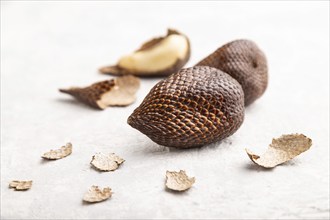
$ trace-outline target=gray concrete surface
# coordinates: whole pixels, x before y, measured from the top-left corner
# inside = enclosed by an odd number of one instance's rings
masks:
[[[329,219],[329,2],[236,2],[132,3],[79,1],[65,2],[1,2],[1,196],[1,219],[70,219],[155,218],[219,218],[242,219],[250,218],[291,219]],[[263,49],[269,59],[269,86],[264,96],[247,109],[244,124],[234,135],[222,142],[196,149],[182,151],[159,146],[143,135],[126,124],[126,119],[139,104],[158,79],[143,79],[136,103],[126,108],[109,108],[103,111],[94,110],[57,91],[60,87],[81,86],[109,78],[96,72],[98,67],[116,62],[119,57],[135,49],[145,40],[165,33],[167,27],[176,28],[189,36],[192,44],[192,56],[187,66],[192,65],[224,43],[239,38],[252,39]],[[286,164],[267,171],[257,168],[249,159],[244,151],[247,147],[257,153],[263,153],[273,138],[288,133],[302,133],[313,139],[313,145],[310,150]],[[196,184],[188,191],[181,194],[167,192],[164,188],[165,171],[184,169],[191,176],[196,176]],[[91,168],[89,162],[95,152],[114,152],[127,160],[116,172],[100,173]],[[114,193],[112,198],[103,203],[88,205],[82,203],[82,196],[92,184],[111,187]],[[40,157],[44,152],[61,146],[69,141],[73,143],[73,155],[58,161],[45,162]],[[33,187],[27,192],[16,192],[8,188],[8,183],[14,179],[33,179]]]

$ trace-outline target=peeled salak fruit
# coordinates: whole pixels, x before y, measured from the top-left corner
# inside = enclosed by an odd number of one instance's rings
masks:
[[[105,74],[116,75],[128,75],[145,76],[145,77],[152,76],[150,77],[159,76],[166,76],[176,72],[182,68],[186,64],[190,57],[190,45],[188,37],[173,29],[168,29],[167,35],[163,37],[155,38],[143,44],[139,49],[132,53],[121,57],[116,65],[108,66],[100,68],[100,72]]]

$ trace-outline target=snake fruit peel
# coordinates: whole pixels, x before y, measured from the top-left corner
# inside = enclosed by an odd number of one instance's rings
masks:
[[[166,177],[165,186],[169,189],[173,190],[174,191],[184,191],[189,189],[195,182],[195,177],[188,177],[185,171],[183,170],[178,171],[180,172],[172,171],[166,171]]]
[[[130,54],[121,57],[116,65],[100,68],[100,72],[105,74],[118,75],[126,75],[130,74],[138,76],[165,76],[176,72],[184,66],[190,57],[190,46],[189,39],[184,35],[175,30],[169,29],[167,35],[163,37],[155,38],[145,43],[136,51]]]
[[[113,153],[110,154],[98,153],[92,157],[92,161],[89,163],[92,165],[98,170],[103,171],[113,171],[117,169],[125,160],[121,158]]]
[[[50,151],[43,154],[42,157],[42,158],[50,160],[56,160],[61,159],[68,156],[72,153],[72,145],[71,143],[67,143],[64,147],[63,145],[60,149],[52,150],[50,150]]]
[[[248,106],[261,96],[265,91],[267,87],[268,81],[268,72],[267,61],[265,55],[258,47],[255,43],[249,40],[235,40],[224,45],[208,56],[199,62],[196,66],[207,66],[214,67],[223,71],[230,75],[240,83],[244,92],[245,100],[245,105]]]
[[[246,149],[246,151],[250,159],[256,164],[262,167],[267,168],[272,168],[276,166],[286,162],[294,158],[304,152],[308,150],[312,145],[312,140],[304,135],[302,134],[290,134],[286,135],[283,135],[280,137],[272,140],[272,142],[269,146],[265,153],[260,156],[253,153],[250,150]]]
[[[140,84],[139,78],[129,75],[127,76],[123,76],[113,79],[103,81],[95,83],[87,87],[82,88],[76,87],[72,87],[68,89],[60,89],[59,91],[73,96],[78,100],[92,107],[102,110],[109,106],[126,106],[132,104],[136,99],[135,94],[139,88]]]
[[[104,201],[108,199],[112,196],[112,193],[111,188],[107,187],[106,187],[102,189],[101,190],[98,186],[94,186],[94,184],[84,196],[83,199],[84,202],[91,203],[95,203]]]
[[[24,191],[30,189],[32,186],[32,182],[33,182],[32,180],[28,181],[24,181],[14,180],[10,182],[9,187],[10,188],[14,188],[14,190],[19,191]]]
[[[189,68],[183,69],[156,84],[145,98],[142,103],[128,118],[128,124],[146,135],[155,142],[161,145],[180,148],[187,148],[198,147],[221,140],[233,134],[242,124],[244,117],[244,94],[241,85],[232,77],[218,69],[205,66],[197,66]]]

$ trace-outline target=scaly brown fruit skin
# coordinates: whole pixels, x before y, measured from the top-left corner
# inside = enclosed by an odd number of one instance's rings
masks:
[[[227,74],[218,69],[205,66],[190,67],[192,68],[183,69],[156,84],[145,98],[141,105],[128,117],[128,124],[145,134],[155,142],[161,145],[180,148],[187,148],[198,147],[224,139],[234,133],[242,124],[244,117],[244,94],[241,86],[237,81]]]
[[[135,101],[135,94],[141,84],[139,78],[130,75],[124,76],[118,77],[114,79],[106,80],[98,82],[86,87],[73,87],[66,89],[59,89],[60,92],[68,94],[74,97],[78,100],[94,108],[102,110],[109,106],[127,106],[131,104]]]
[[[115,82],[114,78],[109,80],[105,80],[97,83],[95,83],[88,87],[82,88],[77,87],[73,87],[69,89],[59,89],[60,92],[65,93],[71,95],[77,99],[90,106],[98,109],[102,109],[97,103],[97,102],[101,97],[104,93],[109,91],[115,86]]]
[[[267,62],[266,58],[264,54],[258,47],[255,43],[249,40],[237,40],[226,44],[218,49],[210,55],[199,62],[196,66],[207,66],[214,67],[223,71],[227,73],[237,80],[241,85],[243,89],[245,97],[245,105],[248,106],[261,96],[265,91],[267,87],[268,81],[268,71]]]

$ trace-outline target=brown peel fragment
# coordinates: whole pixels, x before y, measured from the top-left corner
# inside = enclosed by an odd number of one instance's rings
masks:
[[[109,154],[97,153],[92,158],[91,165],[92,165],[97,169],[101,171],[113,171],[117,169],[125,160],[121,158],[113,153]]]
[[[120,58],[116,65],[108,66],[100,68],[99,70],[101,73],[113,75],[125,75],[148,76],[166,76],[178,71],[180,69],[186,64],[190,57],[190,46],[189,39],[184,35],[173,29],[168,29],[168,32],[166,36],[152,39],[143,44],[140,48],[131,54],[124,56]]]
[[[61,147],[61,148],[56,150],[52,150],[43,154],[42,157],[42,158],[50,160],[55,160],[63,158],[71,154],[72,152],[72,145],[71,143],[67,143],[66,145]]]
[[[253,154],[250,150],[246,149],[246,151],[250,159],[256,164],[265,168],[272,168],[278,165],[288,161],[292,159],[302,153],[306,151],[310,148],[312,144],[312,140],[302,134],[291,134],[289,135],[283,135],[279,138],[273,140],[264,154],[260,156]]]
[[[14,188],[17,191],[21,191],[30,189],[32,186],[32,181],[23,181],[13,180],[15,181],[11,181],[9,185],[10,188]]]
[[[99,202],[104,201],[111,197],[112,195],[111,188],[107,187],[102,190],[100,190],[98,186],[92,186],[86,194],[84,195],[83,200],[83,201],[91,203]]]
[[[129,73],[128,71],[124,69],[119,67],[120,66],[104,66],[106,67],[101,67],[99,70],[101,73],[106,74],[118,76],[125,75],[131,75],[134,73]]]
[[[166,182],[165,184],[167,188],[176,191],[184,191],[188,189],[195,183],[195,179],[194,177],[190,178],[186,175],[185,171],[181,170],[179,172],[173,171],[166,171]]]
[[[68,89],[60,89],[59,92],[66,93],[71,95],[80,101],[95,108],[104,109],[109,106],[126,106],[132,104],[136,99],[135,93],[136,93],[140,86],[140,80],[136,77],[129,75],[103,81],[95,83],[90,86],[82,88],[76,87],[72,87]]]

